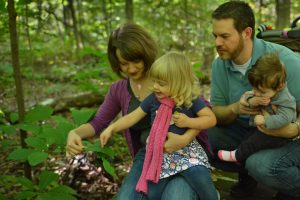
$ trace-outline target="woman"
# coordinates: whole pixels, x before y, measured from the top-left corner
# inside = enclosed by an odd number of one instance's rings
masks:
[[[144,99],[151,93],[150,88],[153,85],[151,79],[147,77],[147,72],[157,56],[157,47],[155,42],[151,36],[141,27],[135,24],[126,24],[114,30],[110,36],[108,44],[108,56],[112,69],[123,79],[118,81],[112,85],[102,104],[99,108],[94,118],[89,122],[69,132],[67,143],[67,153],[74,155],[82,152],[83,148],[82,139],[92,137],[96,134],[98,134],[109,125],[121,110],[123,116],[137,108]],[[150,118],[145,118],[134,126],[125,131],[126,140],[131,154],[134,158],[132,167],[129,173],[123,182],[118,195],[118,199],[124,200],[125,199],[131,200],[141,196],[141,199],[146,198],[140,193],[136,192],[135,188],[140,175],[136,172],[142,171],[145,154],[145,143],[150,130]],[[197,199],[196,194],[189,186],[181,176],[174,176],[172,180],[164,189],[161,199]],[[181,136],[170,133],[168,135],[168,141],[164,144],[165,151],[170,152],[180,149],[185,146],[194,138],[197,133],[195,130],[190,130]]]

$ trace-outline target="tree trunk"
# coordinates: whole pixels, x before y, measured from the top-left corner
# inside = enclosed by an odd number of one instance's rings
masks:
[[[68,4],[71,12],[72,22],[73,31],[75,40],[76,41],[77,55],[79,55],[79,51],[81,44],[80,46],[79,35],[77,27],[77,20],[75,11],[74,7],[73,0],[68,0]]]
[[[133,22],[133,1],[131,0],[126,0],[125,5],[126,20],[129,22]]]
[[[277,18],[276,19],[276,28],[277,30],[281,30],[285,28],[289,27],[290,23],[290,10],[291,4],[290,0],[276,0],[276,14]]]
[[[102,12],[104,16],[104,20],[103,22],[104,24],[107,37],[109,37],[111,30],[112,30],[111,25],[110,17],[110,13],[107,8],[107,5],[106,0],[103,0],[101,1],[102,5]]]
[[[14,76],[16,88],[16,96],[18,108],[19,120],[21,123],[24,119],[25,115],[25,110],[23,93],[21,76],[19,60],[18,43],[16,25],[16,13],[14,5],[14,0],[8,0],[8,6],[7,6],[9,17],[9,27],[11,46],[12,63],[14,72]],[[31,179],[31,168],[27,161],[24,166],[24,172],[25,176],[29,179]],[[24,149],[26,146],[25,140],[27,136],[27,132],[20,130],[20,135],[21,145]]]

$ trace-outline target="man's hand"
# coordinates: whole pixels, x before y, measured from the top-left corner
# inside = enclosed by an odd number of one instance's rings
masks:
[[[250,106],[245,97],[249,91],[246,91],[241,97],[239,101],[231,105],[231,111],[235,114],[241,115],[245,114],[250,115],[255,115],[259,114],[260,110],[259,108],[251,107]]]
[[[269,105],[270,101],[271,101],[270,97],[262,97],[258,96],[254,96],[248,100],[248,102],[250,105],[251,106],[257,107],[258,106],[265,106]]]
[[[263,115],[256,115],[254,118],[254,122],[256,125],[257,126],[261,126],[265,125],[265,119]]]

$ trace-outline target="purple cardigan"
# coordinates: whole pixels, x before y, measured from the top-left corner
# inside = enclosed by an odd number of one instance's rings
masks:
[[[128,80],[119,80],[112,85],[102,104],[100,106],[94,118],[89,122],[93,127],[95,129],[95,133],[98,134],[109,125],[111,121],[113,121],[121,110],[124,117],[128,112],[129,103],[131,99],[131,95],[128,90]],[[131,134],[129,129],[126,129],[125,136],[130,153],[134,157],[137,152],[141,147],[140,141],[136,134]],[[211,150],[209,145],[207,133],[206,131],[202,131],[197,137],[198,141],[211,153]],[[210,104],[204,99],[204,100],[208,106]]]

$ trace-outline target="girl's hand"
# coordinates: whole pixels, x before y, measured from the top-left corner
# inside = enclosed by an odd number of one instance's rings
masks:
[[[189,122],[189,117],[183,113],[181,113],[175,112],[173,115],[173,120],[176,126],[180,128],[182,128],[189,127],[188,120]]]
[[[83,151],[84,146],[82,144],[82,140],[80,136],[73,130],[71,130],[68,135],[66,149],[66,155],[69,156],[74,156],[74,155],[82,153]]]
[[[257,126],[261,126],[265,125],[265,119],[263,115],[256,115],[254,118],[254,122],[256,125]]]
[[[173,152],[181,149],[187,145],[190,141],[187,141],[185,137],[185,135],[181,135],[175,134],[171,132],[168,132],[167,140],[165,142],[164,147],[164,151],[168,153],[172,153]]]
[[[99,138],[100,136],[99,140],[100,138],[101,147],[104,147],[107,143],[108,141],[111,137],[113,133],[111,129],[110,128],[109,126],[108,128],[103,131],[100,135]]]

